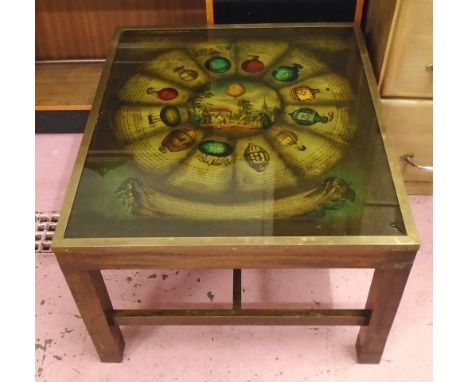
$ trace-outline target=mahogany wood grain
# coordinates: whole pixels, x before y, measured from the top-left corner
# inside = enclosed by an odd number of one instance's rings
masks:
[[[375,270],[368,297],[366,308],[372,311],[368,327],[361,327],[356,344],[358,362],[363,363],[373,363],[378,364],[381,360],[384,348],[394,320],[411,268],[397,269]]]
[[[112,319],[112,314],[113,308],[100,271],[63,271],[64,275],[85,325],[91,337],[99,357],[102,362],[121,362],[123,357],[124,341],[119,326],[114,323]]]
[[[118,251],[112,252],[111,247],[107,254],[97,254],[86,251],[62,252],[55,253],[63,269],[73,270],[108,269],[163,269],[167,268],[188,269],[229,269],[290,268],[386,268],[395,267],[399,268],[411,265],[417,249],[409,250],[405,252],[384,253],[354,250],[350,251],[343,248],[341,253],[332,251],[328,248],[322,248],[320,253],[316,248],[304,249],[303,253],[289,253],[283,249],[282,253],[269,248],[248,248],[235,254],[229,254],[219,247],[215,247],[209,251],[198,252],[197,247],[182,249],[172,251],[166,248],[165,253],[122,253]]]
[[[141,0],[137,1],[127,0],[77,0],[41,0],[36,2],[36,60],[52,59],[85,58],[104,58],[114,34],[116,27],[161,26],[205,25],[207,21],[205,0]]]

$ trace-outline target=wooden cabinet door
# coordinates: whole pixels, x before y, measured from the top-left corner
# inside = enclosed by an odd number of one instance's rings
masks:
[[[389,100],[383,99],[382,106],[385,130],[395,153],[399,157],[409,153],[414,153],[414,159],[418,164],[425,165],[432,165],[432,146],[433,102],[430,100]],[[410,183],[412,187],[419,184],[423,188],[431,187],[432,179],[432,172],[424,171],[418,169],[407,164],[403,161],[400,161],[400,166],[405,182]]]
[[[105,58],[111,40],[117,27],[166,26],[205,25],[207,20],[205,0],[92,0],[38,0],[36,4],[36,60],[64,59]]]
[[[396,9],[396,20],[390,46],[387,55],[387,63],[382,82],[381,93],[383,97],[407,97],[432,98],[433,93],[432,84],[432,72],[426,70],[426,66],[433,63],[433,52],[432,48],[433,32],[432,22],[433,10],[432,0],[400,0],[399,4]]]

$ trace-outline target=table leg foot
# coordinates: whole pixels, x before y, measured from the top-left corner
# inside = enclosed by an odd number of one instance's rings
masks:
[[[102,362],[121,362],[123,358],[124,342],[119,326],[114,323],[111,316],[113,308],[103,279],[100,271],[63,271],[64,275],[85,325],[90,335],[99,357]]]
[[[362,364],[379,364],[381,360],[382,356],[382,353],[379,354],[363,353],[362,349],[361,342],[359,335],[358,336],[355,347],[356,347],[357,361]]]
[[[380,363],[387,339],[389,334],[408,278],[410,273],[410,267],[403,269],[375,269],[366,307],[372,311],[368,326],[361,327],[356,344],[357,358],[359,363],[363,363],[376,364]]]

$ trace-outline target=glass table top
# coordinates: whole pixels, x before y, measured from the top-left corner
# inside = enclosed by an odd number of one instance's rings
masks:
[[[265,27],[259,28],[136,30],[121,31],[101,101],[97,103],[97,119],[90,119],[92,136],[76,190],[64,234],[65,238],[299,236],[405,235],[406,232],[363,65],[352,27]]]

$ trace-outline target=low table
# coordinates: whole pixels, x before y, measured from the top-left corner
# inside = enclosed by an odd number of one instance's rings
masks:
[[[361,327],[356,345],[358,362],[379,363],[419,245],[401,177],[394,158],[390,154],[379,114],[379,97],[361,31],[351,24],[305,24],[297,25],[248,25],[207,28],[150,29],[120,29],[113,40],[76,162],[52,247],[102,362],[121,362],[125,343],[118,325],[219,325],[357,325]],[[243,309],[241,299],[241,270],[251,268],[375,268],[367,303],[364,309],[300,310]],[[168,269],[233,268],[233,306],[226,310],[114,310],[100,271],[106,269]]]

